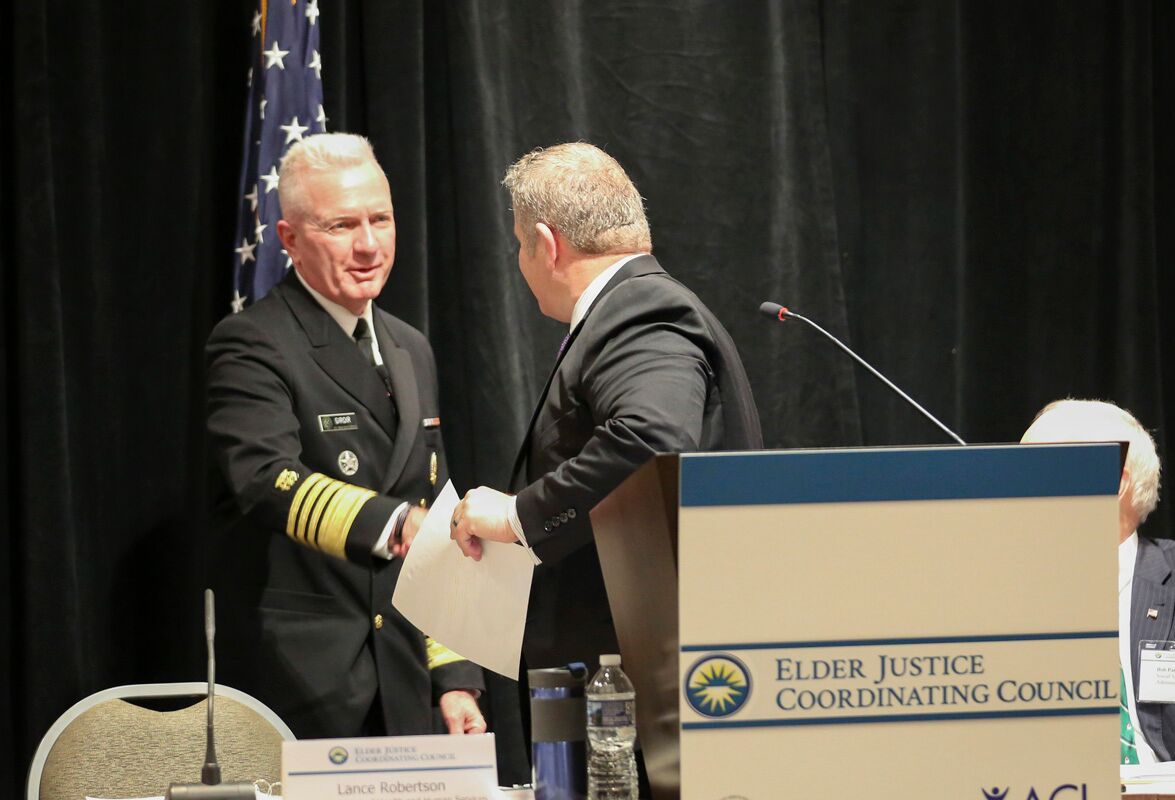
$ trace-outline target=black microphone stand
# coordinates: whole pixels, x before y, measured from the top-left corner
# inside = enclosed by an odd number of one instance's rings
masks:
[[[256,795],[254,784],[242,782],[222,784],[220,768],[215,755],[214,732],[215,662],[214,638],[215,634],[215,620],[214,597],[212,589],[205,589],[205,630],[208,653],[208,684],[206,750],[205,762],[201,770],[201,784],[170,784],[164,800],[253,800]]]

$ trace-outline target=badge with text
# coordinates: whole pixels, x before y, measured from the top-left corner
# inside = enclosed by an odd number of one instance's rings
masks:
[[[389,737],[286,741],[282,743],[282,787],[285,800],[317,800],[347,796],[381,800],[451,800],[458,797],[474,800],[491,800],[498,797],[494,734],[461,736],[453,735]]]
[[[357,412],[342,412],[340,413],[322,414],[318,416],[319,425],[322,432],[331,432],[353,430],[357,430]]]
[[[1149,702],[1170,703],[1175,702],[1175,641],[1142,640],[1139,647],[1140,653],[1138,683],[1138,702]]]

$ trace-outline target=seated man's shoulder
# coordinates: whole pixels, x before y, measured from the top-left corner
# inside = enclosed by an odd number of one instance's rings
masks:
[[[1175,539],[1163,538],[1153,538],[1140,536],[1140,538],[1161,549],[1169,559],[1175,559]]]
[[[1153,538],[1139,534],[1138,539],[1138,548],[1136,568],[1140,566],[1144,560],[1153,564],[1155,558],[1160,558],[1165,562],[1168,569],[1175,572],[1175,539],[1163,538]]]

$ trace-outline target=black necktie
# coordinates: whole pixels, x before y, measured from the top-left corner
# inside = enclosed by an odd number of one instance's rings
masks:
[[[371,331],[365,318],[360,317],[357,321],[352,335],[368,363],[375,368],[376,364],[373,348],[373,341]]]
[[[360,317],[357,321],[353,333],[353,337],[363,355],[370,365],[374,367],[383,383],[392,406],[393,420],[394,425],[397,417],[396,408],[390,374],[386,366],[382,364],[376,364],[373,346],[373,339],[371,331],[365,318]]]

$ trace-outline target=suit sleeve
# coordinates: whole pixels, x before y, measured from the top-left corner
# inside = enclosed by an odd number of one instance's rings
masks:
[[[583,542],[591,530],[587,512],[655,453],[698,450],[707,399],[714,376],[706,355],[709,334],[698,312],[680,295],[667,291],[659,278],[627,280],[594,309],[590,335],[576,345],[585,348],[578,397],[595,427],[582,450],[519,492],[516,507],[528,541],[544,561],[555,561]],[[556,420],[549,431],[536,431],[534,444],[541,447],[552,435],[557,437],[561,420]]]
[[[247,314],[227,318],[214,329],[206,349],[208,363],[208,428],[217,461],[239,511],[263,527],[328,555],[370,564],[372,548],[400,500],[320,474],[303,463],[295,396],[286,361],[268,335]]]
[[[431,637],[426,637],[426,658],[432,684],[434,701],[449,691],[460,690],[479,692],[485,688],[484,676],[481,668],[452,651]]]

